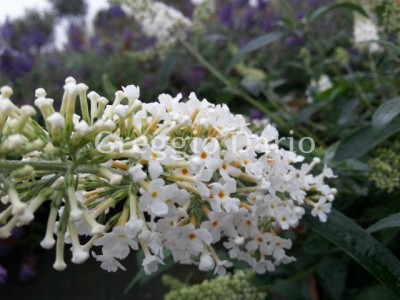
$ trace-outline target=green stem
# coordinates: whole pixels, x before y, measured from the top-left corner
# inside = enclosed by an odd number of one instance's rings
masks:
[[[71,162],[65,162],[41,161],[30,161],[8,160],[0,160],[0,170],[12,171],[23,167],[29,165],[33,167],[36,171],[47,171],[56,173],[57,172],[68,172],[74,164]],[[80,173],[97,173],[98,169],[98,166],[92,165],[80,165],[76,167],[76,171]]]
[[[58,163],[60,162],[44,161],[37,162],[35,161],[30,161],[8,160],[0,160],[0,169],[4,169],[8,171],[10,171],[21,168],[27,165],[28,165],[32,166],[35,170],[46,171],[52,171],[56,172],[65,171],[73,164],[69,162]]]
[[[279,126],[285,128],[287,127],[285,121],[275,114],[261,103],[247,94],[243,92],[239,89],[232,85],[230,81],[219,71],[213,66],[193,47],[183,39],[180,39],[181,44],[187,49],[190,54],[191,54],[206,68],[220,81],[225,85],[236,95],[242,98],[255,107],[266,114],[267,116]]]
[[[233,93],[242,98],[255,107],[266,114],[267,116],[281,128],[288,129],[287,122],[281,118],[276,114],[270,110],[264,105],[244,92],[243,92],[232,85],[230,81],[219,71],[213,66],[193,47],[183,39],[179,40],[182,44],[188,51],[191,54],[205,67],[218,79],[230,89]],[[326,145],[321,141],[323,140],[316,139],[315,135],[311,131],[301,126],[298,128],[299,134],[295,132],[295,137],[300,138],[307,136],[314,138],[319,145],[324,146]]]
[[[359,96],[361,101],[363,104],[367,109],[372,111],[374,109],[367,99],[367,97],[364,92],[358,81],[354,72],[349,65],[348,67],[347,65],[348,72],[354,77],[355,81],[354,80],[355,84],[356,94],[357,92]]]

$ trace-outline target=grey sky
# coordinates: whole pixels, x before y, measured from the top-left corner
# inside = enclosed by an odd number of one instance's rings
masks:
[[[8,17],[12,19],[23,16],[27,9],[33,9],[41,11],[50,10],[51,6],[47,0],[0,0],[1,7],[0,12],[0,25]],[[99,9],[103,8],[108,6],[107,0],[86,0],[88,7],[88,13],[87,20],[91,20]],[[56,30],[56,41],[57,46],[61,46],[65,39],[65,31],[62,23]]]

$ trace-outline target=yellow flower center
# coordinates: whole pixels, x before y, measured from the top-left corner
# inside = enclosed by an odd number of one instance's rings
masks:
[[[206,159],[208,156],[206,152],[202,152],[200,156],[202,159]]]

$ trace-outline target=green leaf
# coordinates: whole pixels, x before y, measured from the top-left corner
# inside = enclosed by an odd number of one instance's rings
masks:
[[[345,285],[347,276],[347,260],[340,257],[326,257],[318,267],[317,274],[319,281],[324,288],[329,293],[330,299],[334,300],[338,300],[342,299],[342,295],[345,289]]]
[[[362,228],[352,220],[336,210],[332,210],[326,223],[322,223],[316,218],[307,213],[304,217],[304,220],[307,225],[322,236],[343,250],[367,270],[373,276],[385,286],[400,297],[400,261],[386,248]]]
[[[362,7],[358,5],[348,2],[342,2],[333,4],[325,6],[324,6],[313,11],[307,16],[307,22],[309,25],[316,21],[318,19],[322,17],[326,14],[334,10],[339,9],[348,9],[357,12],[366,17],[368,17],[368,15]]]
[[[397,214],[393,214],[385,218],[380,220],[371,226],[367,228],[367,232],[371,233],[387,228],[400,227],[400,213],[395,213]]]
[[[173,71],[175,66],[178,64],[181,57],[180,53],[174,52],[170,54],[164,59],[164,60],[159,70],[159,75],[160,81],[162,84],[161,89],[166,89],[170,82],[169,81],[171,75]]]
[[[287,29],[293,32],[298,28],[300,23],[297,19],[292,17],[293,18],[282,17],[279,21],[279,25],[286,28]]]
[[[380,130],[390,123],[392,120],[400,114],[400,97],[396,97],[382,104],[375,112],[372,118],[372,124],[375,130]]]
[[[301,289],[301,281],[291,282],[283,280],[280,280],[275,282],[271,289],[272,289],[274,295],[277,294],[279,298],[285,299],[298,300],[304,300],[304,299],[303,295],[299,292]]]
[[[390,291],[381,286],[374,286],[366,289],[361,292],[354,297],[354,300],[372,300],[381,299],[390,300],[394,300],[399,299],[393,295]]]
[[[365,163],[355,159],[348,159],[348,160],[341,162],[335,165],[335,168],[339,168],[342,170],[348,170],[362,172],[369,172],[370,170],[370,169],[369,165]]]
[[[361,156],[381,143],[396,133],[400,131],[400,118],[396,118],[389,124],[387,126],[377,133],[371,125],[364,127],[360,129],[348,136],[343,139],[339,144],[337,148],[332,162],[338,162],[343,161],[347,159],[356,158]]]
[[[276,31],[274,32],[268,33],[264,35],[262,35],[252,40],[239,50],[239,51],[232,59],[228,65],[226,72],[229,72],[235,65],[238,62],[248,54],[268,45],[281,39],[285,36],[285,32]]]

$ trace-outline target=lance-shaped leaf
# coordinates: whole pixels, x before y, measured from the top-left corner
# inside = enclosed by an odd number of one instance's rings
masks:
[[[380,220],[368,228],[367,227],[367,232],[371,233],[384,229],[388,228],[399,227],[400,229],[400,213],[395,213],[397,214],[393,214],[385,218]]]
[[[366,17],[368,17],[368,15],[362,7],[353,3],[347,2],[339,2],[341,3],[336,3],[329,5],[327,5],[310,12],[307,16],[307,23],[310,24],[322,17],[326,14],[334,10],[341,9],[353,10],[353,11],[358,13]]]
[[[248,54],[268,45],[277,41],[281,39],[285,36],[285,32],[275,31],[277,32],[273,32],[262,35],[248,42],[244,47],[240,49],[238,53],[233,57],[228,66],[226,72],[229,72],[235,65],[237,63]]]
[[[344,215],[337,211],[333,210],[329,216],[327,222],[322,223],[317,219],[308,214],[304,218],[307,225],[322,236],[343,250],[361,265],[385,286],[400,297],[400,262],[388,249],[352,220]]]
[[[400,97],[396,97],[382,104],[375,112],[372,119],[372,124],[374,129],[376,130],[380,130],[390,123],[392,120],[400,114]]]

